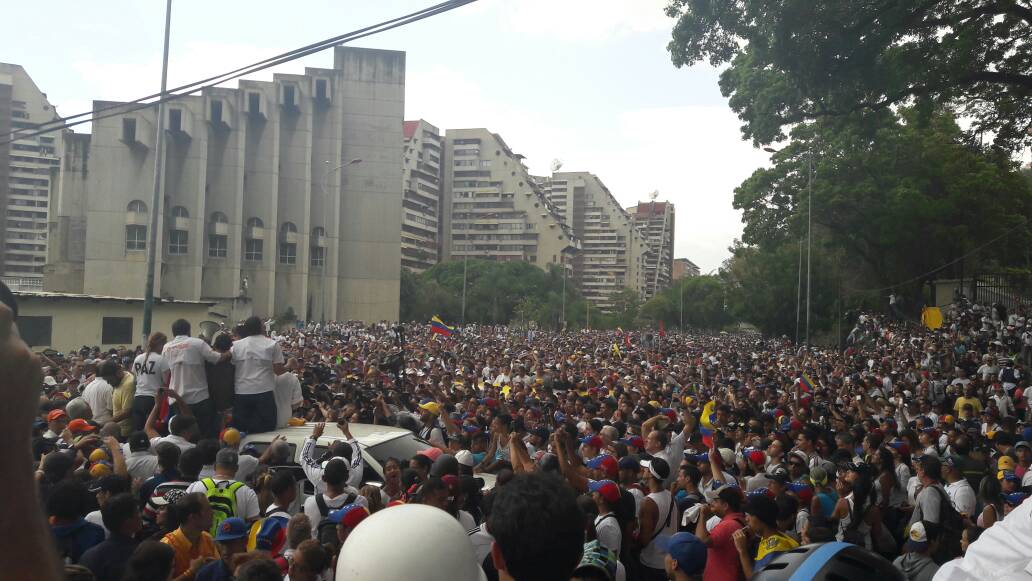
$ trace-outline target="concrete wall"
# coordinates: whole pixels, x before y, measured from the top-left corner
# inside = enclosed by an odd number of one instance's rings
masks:
[[[147,205],[147,219],[158,210],[159,267],[156,281],[157,295],[178,300],[223,301],[246,295],[259,317],[280,315],[291,309],[300,319],[397,319],[400,261],[399,239],[402,191],[402,134],[404,87],[404,52],[337,48],[335,69],[308,69],[305,75],[275,75],[273,82],[241,81],[238,89],[216,88],[169,103],[167,116],[164,203],[151,209],[156,118],[149,108],[95,122],[90,142],[78,143],[74,171],[62,183],[62,213],[52,226],[65,249],[50,256],[48,289],[100,295],[142,297],[146,270],[146,250],[126,250],[127,206],[135,199]],[[324,267],[311,266],[312,229],[323,228],[327,255]],[[186,231],[189,245],[185,254],[171,254],[169,242],[172,231]],[[74,256],[75,224],[85,224],[84,256]],[[247,240],[262,240],[261,259],[246,260]],[[226,256],[211,255],[212,235],[225,237]],[[136,140],[123,140],[124,118],[136,120]],[[280,244],[296,245],[294,263],[281,259]],[[314,88],[318,79],[327,81],[328,97],[316,99]],[[186,209],[187,218],[175,219],[175,208]],[[179,130],[171,125],[173,110],[181,121]],[[246,226],[255,217],[262,227],[252,230]],[[225,223],[215,224],[216,211],[226,216]],[[293,224],[297,231],[286,235],[285,223]],[[358,158],[363,163],[348,167],[345,161]],[[111,103],[95,102],[95,109]]]
[[[30,345],[35,350],[51,348],[64,352],[82,347],[98,345],[103,348],[118,347],[123,345],[102,343],[102,317],[131,317],[133,321],[133,345],[141,343],[142,315],[142,301],[126,299],[100,299],[57,297],[42,297],[18,295],[19,317],[52,317],[51,345]],[[153,329],[170,335],[172,322],[183,317],[191,322],[192,334],[196,337],[200,332],[200,322],[208,320],[219,320],[209,315],[209,305],[200,303],[155,303]]]

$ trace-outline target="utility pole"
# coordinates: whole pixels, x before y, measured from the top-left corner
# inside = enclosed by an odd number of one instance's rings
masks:
[[[144,293],[144,310],[142,322],[143,343],[145,344],[151,332],[154,298],[155,275],[158,238],[157,233],[162,205],[164,178],[164,144],[165,102],[167,87],[167,78],[172,0],[166,0],[166,6],[161,83],[161,91],[157,111],[157,133],[154,154],[155,169],[153,183],[153,192],[150,211],[150,220],[148,237],[147,272]]]
[[[800,330],[801,310],[802,298],[803,246],[803,240],[801,236],[799,243],[799,261],[798,274],[796,320],[796,329],[795,342],[798,347],[800,340]]]
[[[811,285],[812,281],[811,264],[812,228],[812,193],[813,171],[813,153],[811,144],[808,154],[808,199],[807,222],[807,270],[806,313],[806,344],[810,345],[811,297]]]

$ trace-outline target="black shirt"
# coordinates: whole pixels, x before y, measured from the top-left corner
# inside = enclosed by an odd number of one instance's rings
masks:
[[[125,566],[138,544],[134,539],[113,533],[109,539],[87,550],[82,556],[79,563],[92,571],[97,581],[121,581]]]

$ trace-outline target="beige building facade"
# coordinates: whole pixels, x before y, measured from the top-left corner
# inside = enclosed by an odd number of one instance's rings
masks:
[[[635,227],[632,218],[598,177],[588,172],[557,172],[548,177],[538,179],[543,191],[580,242],[581,248],[574,262],[574,276],[581,294],[595,306],[607,312],[614,306],[613,297],[624,289],[631,289],[643,296],[646,286],[644,260],[648,248],[645,240]]]
[[[47,249],[51,194],[60,171],[61,149],[61,131],[35,136],[29,136],[36,128],[60,119],[57,112],[24,69],[20,65],[0,63],[0,241],[0,278],[11,288],[17,290],[41,290]]]
[[[522,156],[513,152],[500,136],[485,129],[447,129],[444,150],[444,217],[442,230],[446,235],[443,260],[483,259],[499,261],[522,261],[531,263],[545,270],[559,264],[572,275],[573,262],[579,248],[579,241],[524,165]]]
[[[698,266],[690,260],[686,258],[675,258],[673,262],[672,279],[674,281],[684,278],[694,277],[700,275],[700,270]]]
[[[645,291],[642,298],[648,300],[671,285],[673,272],[675,223],[674,205],[669,202],[641,202],[636,206],[627,209],[633,218],[635,226],[646,240],[649,248],[645,258]]]
[[[70,134],[64,141],[69,152],[50,221],[52,243],[44,276],[47,291],[139,297],[143,295],[151,212],[158,212],[158,264],[155,295],[171,300],[224,302],[243,297],[253,302],[253,313],[264,318],[292,313],[301,320],[395,320],[398,315],[402,189],[402,134],[405,80],[405,53],[338,46],[332,69],[308,68],[304,75],[275,75],[273,82],[241,81],[238,88],[212,88],[167,103],[163,199],[161,207],[151,208],[156,116],[151,107],[95,121],[92,136]],[[97,100],[94,110],[121,104]]]
[[[142,312],[142,299],[91,295],[41,292],[15,292],[19,309],[18,326],[20,335],[33,350],[53,349],[65,353],[86,346],[99,346],[103,349],[122,347],[133,347],[141,344]],[[170,335],[172,322],[182,318],[191,322],[191,335],[198,336],[206,325],[215,325],[225,321],[225,316],[219,312],[214,303],[197,301],[156,301],[154,308],[153,329]]]
[[[442,140],[439,129],[423,120],[404,121],[404,198],[402,204],[401,233],[401,266],[418,273],[424,271],[438,263],[440,255],[440,228]]]

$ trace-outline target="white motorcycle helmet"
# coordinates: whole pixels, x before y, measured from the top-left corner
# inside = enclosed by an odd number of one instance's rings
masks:
[[[467,535],[457,520],[443,510],[425,505],[409,504],[381,510],[364,520],[350,533],[339,554],[335,580],[340,581],[405,581],[430,578],[454,581],[486,581],[486,577],[475,556]]]

